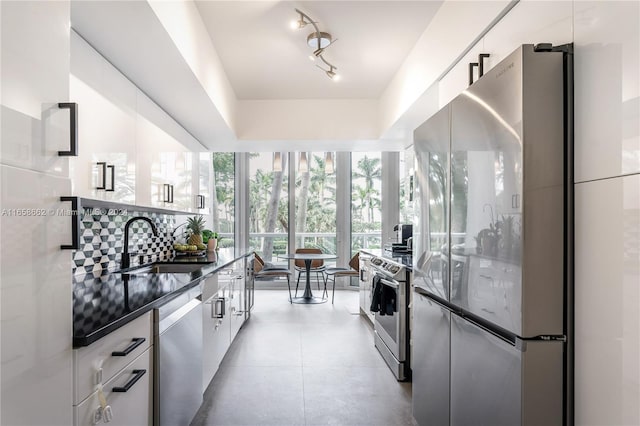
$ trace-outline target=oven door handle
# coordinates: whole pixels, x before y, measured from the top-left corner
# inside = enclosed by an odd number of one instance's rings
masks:
[[[380,281],[382,283],[385,285],[386,285],[395,289],[399,289],[400,285],[399,284],[392,281],[386,280],[388,279],[381,278]]]

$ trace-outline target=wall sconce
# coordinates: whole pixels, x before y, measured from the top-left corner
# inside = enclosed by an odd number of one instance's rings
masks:
[[[306,152],[301,152],[300,154],[298,166],[298,172],[301,173],[305,173],[309,171],[308,163],[307,154]]]
[[[282,153],[280,152],[274,152],[273,157],[273,171],[276,172],[282,172]]]
[[[325,155],[325,173],[328,174],[333,174],[335,170],[334,165],[334,161],[333,152],[326,152]]]

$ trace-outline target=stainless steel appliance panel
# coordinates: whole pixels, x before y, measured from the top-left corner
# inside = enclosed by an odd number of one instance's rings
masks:
[[[522,382],[521,371],[522,353],[513,346],[452,313],[451,331],[451,426],[476,426],[480,425],[493,426],[509,426],[520,425],[521,405],[521,386]]]
[[[448,268],[449,226],[448,201],[449,197],[449,155],[450,133],[449,129],[450,109],[447,105],[414,131],[414,146],[418,166],[416,172],[416,189],[415,194],[417,205],[422,206],[418,211],[420,219],[414,226],[413,249],[413,264],[414,282],[444,300],[449,300]]]
[[[381,283],[386,286],[393,289],[396,294],[396,305],[393,315],[381,315],[379,311],[374,314],[374,329],[384,342],[396,359],[401,362],[405,361],[406,357],[407,329],[407,282],[396,282],[385,278],[381,278]]]
[[[524,45],[451,102],[451,235],[461,235],[451,240],[451,254],[459,257],[468,269],[458,280],[452,280],[451,302],[519,336],[563,335],[563,143],[562,54],[535,53],[532,46]]]
[[[203,342],[202,303],[197,299],[193,299],[169,316],[160,324],[160,331],[157,344],[158,357],[157,380],[157,407],[159,416],[156,420],[156,424],[167,426],[186,425],[190,423],[202,403],[202,348]]]
[[[413,416],[419,425],[449,425],[450,416],[449,411],[450,333],[450,311],[423,294],[414,290],[413,299],[413,316],[414,324],[420,324],[414,327],[412,336],[414,356],[412,360],[412,398]]]
[[[451,331],[451,425],[489,425],[493,426],[532,425],[561,425],[563,420],[562,399],[563,386],[562,381],[563,372],[562,361],[563,342],[557,341],[518,341],[516,345],[502,339],[453,313],[452,316]]]

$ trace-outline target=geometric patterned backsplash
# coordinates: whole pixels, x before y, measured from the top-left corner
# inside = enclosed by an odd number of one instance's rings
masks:
[[[173,256],[173,240],[171,233],[175,227],[175,216],[171,214],[165,214],[130,211],[122,211],[123,214],[106,214],[119,212],[96,208],[84,208],[81,214],[80,243],[80,249],[73,252],[73,274],[100,273],[104,270],[119,270],[123,250],[124,226],[131,217],[142,216],[150,218],[157,227],[158,237],[154,236],[148,223],[141,220],[132,223],[129,234],[129,253],[146,253],[145,263],[168,259]],[[130,265],[139,265],[139,257],[132,254]]]

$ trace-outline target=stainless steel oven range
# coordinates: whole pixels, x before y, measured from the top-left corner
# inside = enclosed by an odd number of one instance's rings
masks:
[[[410,381],[411,377],[409,341],[410,343],[409,316],[410,278],[410,271],[403,265],[385,258],[373,256],[371,260],[371,267],[373,272],[372,285],[372,307],[376,306],[374,310],[374,323],[375,345],[390,369],[399,381]],[[376,299],[376,293],[382,301]]]

